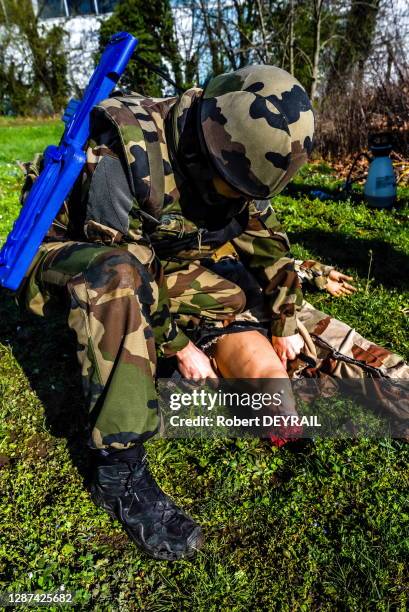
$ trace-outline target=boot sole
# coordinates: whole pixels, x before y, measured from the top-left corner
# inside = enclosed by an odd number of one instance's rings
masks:
[[[201,528],[198,525],[192,532],[187,541],[188,545],[188,551],[181,554],[179,554],[168,552],[155,552],[146,547],[141,545],[134,537],[131,530],[128,529],[124,523],[121,523],[131,541],[142,551],[150,557],[156,560],[175,561],[186,559],[190,559],[195,556],[195,555],[202,545],[204,540]],[[118,519],[114,514],[114,518]]]

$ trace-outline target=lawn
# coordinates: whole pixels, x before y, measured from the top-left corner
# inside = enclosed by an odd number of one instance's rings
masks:
[[[88,493],[83,430],[84,416],[73,338],[62,328],[63,319],[45,320],[28,316],[18,310],[11,296],[4,290],[0,294],[0,486],[1,493],[0,558],[0,591],[56,591],[62,587],[75,594],[78,609],[115,610],[207,610],[406,610],[409,599],[409,446],[391,439],[347,441],[316,440],[303,449],[286,447],[277,450],[264,441],[224,440],[159,440],[148,444],[153,471],[164,488],[203,525],[208,540],[194,562],[154,562],[142,556],[127,539],[120,526],[92,504]],[[274,205],[291,238],[296,256],[324,259],[355,275],[359,289],[355,296],[337,301],[321,293],[309,294],[309,301],[358,328],[363,334],[409,358],[408,309],[409,258],[408,193],[402,190],[400,208],[392,211],[373,211],[358,203],[310,200],[304,192],[310,184],[331,190],[338,184],[328,165],[321,163],[305,167],[289,193],[275,199]],[[14,160],[26,160],[48,143],[57,142],[61,127],[57,122],[4,122],[0,124],[0,242],[5,238],[18,211],[18,193],[23,178]]]

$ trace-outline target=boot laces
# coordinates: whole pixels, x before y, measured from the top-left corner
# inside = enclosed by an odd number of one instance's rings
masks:
[[[135,497],[139,502],[140,500],[138,493],[145,493],[150,490],[155,492],[159,498],[163,498],[164,494],[156,482],[149,469],[146,453],[143,458],[137,462],[133,463],[128,463],[129,473],[125,483],[126,490],[127,494]],[[162,499],[157,500],[162,502]]]
[[[157,483],[151,473],[148,466],[146,455],[136,463],[132,463],[128,464],[129,470],[129,474],[126,480],[126,495],[133,496],[129,510],[131,511],[134,502],[148,501],[150,496],[147,499],[145,495],[148,491],[154,492],[152,503],[160,505],[162,510],[159,522],[168,526],[175,523],[181,523],[182,514],[166,496]],[[143,486],[140,484],[143,479]]]

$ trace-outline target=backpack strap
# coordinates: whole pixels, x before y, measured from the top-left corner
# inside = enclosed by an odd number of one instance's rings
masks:
[[[159,219],[162,213],[164,197],[165,180],[162,155],[157,126],[149,110],[140,104],[142,98],[135,96],[110,98],[102,102],[100,106],[109,120],[115,125],[119,135],[129,175],[131,189],[138,205],[131,212],[131,216],[137,216],[139,208],[156,219]]]

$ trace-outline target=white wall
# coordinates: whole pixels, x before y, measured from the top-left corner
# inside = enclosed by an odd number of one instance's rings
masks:
[[[68,65],[68,78],[74,93],[75,85],[83,90],[92,72],[94,64],[93,56],[98,48],[98,32],[100,28],[101,21],[110,15],[97,16],[93,15],[88,16],[80,16],[69,18],[47,19],[42,21],[41,25],[46,28],[50,28],[54,25],[59,25],[63,27],[66,33],[64,42],[67,53]]]

